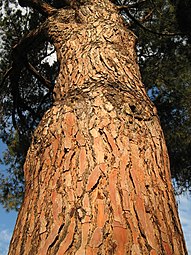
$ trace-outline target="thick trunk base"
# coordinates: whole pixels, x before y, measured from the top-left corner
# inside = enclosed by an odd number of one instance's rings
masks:
[[[122,93],[108,86],[96,89],[90,88],[86,93],[68,97],[65,101],[65,105],[56,105],[50,110],[46,114],[35,133],[33,142],[29,151],[25,165],[26,189],[25,199],[18,218],[9,254],[20,254],[24,255],[33,254],[39,255],[56,254],[60,255],[65,254],[87,255],[104,254],[141,254],[145,255],[174,254],[178,255],[185,254],[185,250],[182,232],[179,221],[169,174],[169,161],[163,135],[157,117],[153,111],[146,109],[139,105],[139,109],[129,104],[129,99]]]

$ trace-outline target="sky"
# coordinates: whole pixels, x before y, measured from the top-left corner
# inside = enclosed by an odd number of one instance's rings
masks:
[[[0,204],[0,255],[7,255],[8,251],[9,244],[11,239],[14,228],[15,222],[16,222],[17,214],[15,211],[7,212],[3,208]],[[177,197],[177,201],[179,210],[179,214],[187,246],[188,252],[189,255],[191,255],[191,196],[187,195]],[[2,155],[2,151],[3,149],[4,151],[5,147],[0,141],[0,158]]]
[[[185,239],[188,251],[188,254],[191,255],[191,196],[187,195],[177,197],[178,206],[179,212],[180,222],[181,220],[182,227],[184,234]]]
[[[7,255],[9,245],[12,235],[13,231],[17,216],[17,214],[15,211],[11,211],[9,214],[1,205],[0,203],[0,255]],[[5,144],[3,144],[0,140],[0,158],[2,158],[2,153],[6,148]],[[0,172],[2,173],[4,170],[4,168],[1,164],[0,166]]]
[[[8,213],[0,205],[0,255],[7,255],[8,251],[8,247],[9,247],[10,240],[12,236],[13,231],[17,216],[17,213],[13,211]]]

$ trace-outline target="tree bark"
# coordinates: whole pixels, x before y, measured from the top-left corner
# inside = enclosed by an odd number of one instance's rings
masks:
[[[74,9],[61,9],[54,15],[48,18],[47,35],[55,45],[60,66],[60,70],[54,90],[55,98],[54,106],[47,111],[34,134],[32,143],[28,152],[24,168],[26,184],[25,197],[18,217],[10,247],[9,254],[23,255],[68,254],[82,255],[109,254],[141,254],[146,255],[173,254],[177,255],[187,254],[170,178],[168,154],[156,110],[146,94],[140,75],[135,52],[135,35],[127,29],[115,6],[107,0],[89,2]]]

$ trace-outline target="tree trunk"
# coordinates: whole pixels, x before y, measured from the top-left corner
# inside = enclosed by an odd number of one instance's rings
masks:
[[[68,254],[82,255],[109,254],[136,254],[148,255],[171,254],[176,255],[187,254],[170,178],[168,155],[163,135],[155,108],[147,96],[141,80],[135,52],[135,37],[133,33],[127,30],[115,6],[107,0],[100,0],[81,6],[76,9],[61,9],[57,15],[48,18],[47,34],[55,46],[60,64],[60,70],[55,87],[55,102],[53,107],[46,113],[34,134],[33,141],[28,152],[24,168],[26,184],[25,197],[17,221],[10,247],[9,254],[23,255]]]

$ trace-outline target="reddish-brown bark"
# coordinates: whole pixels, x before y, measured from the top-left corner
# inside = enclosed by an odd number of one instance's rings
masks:
[[[26,159],[25,166],[26,191],[24,201],[19,214],[9,251],[9,255],[18,254],[22,255],[35,254],[43,255],[48,254],[74,254],[78,255],[113,254],[119,255],[128,254],[158,255],[163,254],[187,254],[180,224],[169,171],[169,160],[163,135],[155,108],[147,96],[142,84],[134,50],[135,42],[135,37],[133,33],[127,30],[115,6],[107,0],[92,1],[75,9],[62,9],[54,16],[49,17],[46,27],[45,32],[55,45],[60,63],[60,70],[55,87],[55,102],[53,107],[46,113],[34,134],[33,140]]]

